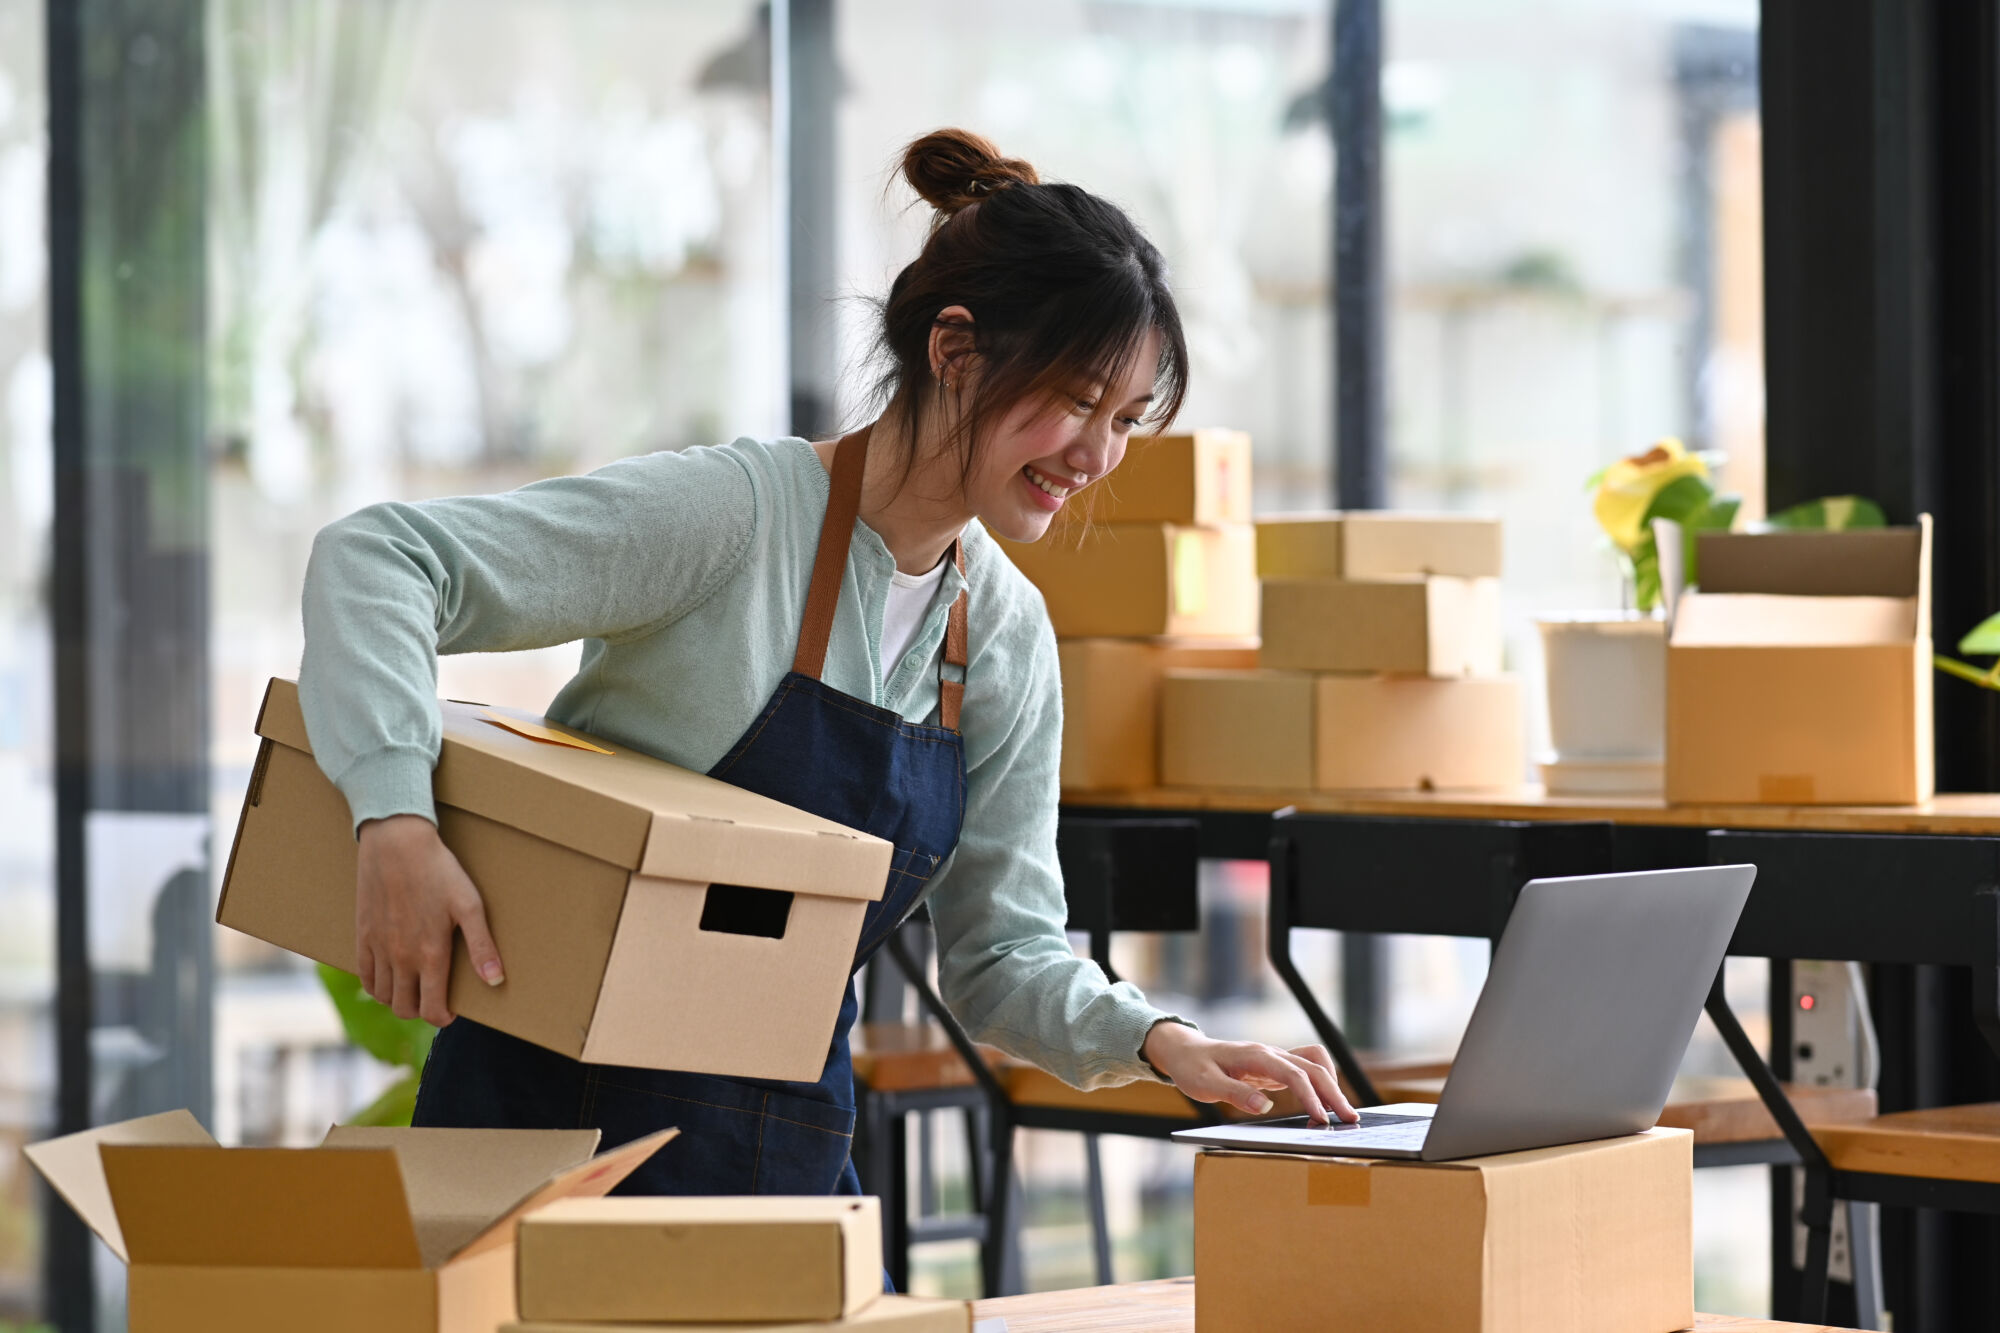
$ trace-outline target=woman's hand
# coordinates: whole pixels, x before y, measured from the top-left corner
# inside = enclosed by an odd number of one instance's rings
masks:
[[[1274,1104],[1264,1091],[1288,1088],[1295,1094],[1304,1112],[1314,1123],[1326,1123],[1331,1115],[1350,1122],[1360,1118],[1339,1089],[1334,1065],[1324,1047],[1315,1045],[1288,1050],[1253,1042],[1231,1042],[1212,1039],[1181,1023],[1162,1020],[1151,1028],[1142,1046],[1142,1056],[1189,1098],[1205,1103],[1226,1102],[1251,1115],[1267,1114]]]
[[[474,968],[489,985],[497,986],[505,979],[501,961],[490,934],[480,894],[430,821],[413,814],[365,821],[360,829],[356,911],[357,973],[365,990],[404,1019],[419,1017],[440,1028],[453,1021],[446,997],[455,931],[463,931]]]

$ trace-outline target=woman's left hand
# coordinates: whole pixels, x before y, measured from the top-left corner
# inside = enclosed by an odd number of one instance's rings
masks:
[[[1360,1118],[1338,1087],[1335,1067],[1325,1048],[1315,1045],[1288,1050],[1259,1043],[1218,1041],[1178,1022],[1161,1020],[1152,1027],[1141,1048],[1143,1057],[1190,1099],[1206,1103],[1227,1102],[1249,1115],[1267,1114],[1274,1106],[1266,1091],[1289,1088],[1313,1123],[1323,1123],[1333,1116],[1351,1122]]]

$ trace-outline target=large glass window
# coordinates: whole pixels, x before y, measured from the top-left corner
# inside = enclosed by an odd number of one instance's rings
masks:
[[[296,674],[301,646],[298,600],[312,535],[326,521],[375,500],[496,491],[636,453],[781,431],[783,345],[772,183],[767,34],[752,2],[476,0],[295,6],[215,0],[210,4],[213,507],[213,779],[216,828],[232,830],[255,753],[254,720],[266,679]],[[390,1073],[345,1049],[331,1008],[298,958],[222,931],[216,1017],[217,1132],[228,1141],[300,1142],[369,1101]],[[440,674],[445,694],[542,708],[575,666],[576,649],[447,659]]]
[[[54,975],[54,902],[49,610],[47,596],[52,485],[50,368],[46,345],[45,106],[42,7],[38,0],[0,0],[0,813],[0,1059],[0,1326],[32,1318],[40,1306],[40,1194],[17,1150],[46,1132],[53,1117],[54,1065],[50,1017]]]

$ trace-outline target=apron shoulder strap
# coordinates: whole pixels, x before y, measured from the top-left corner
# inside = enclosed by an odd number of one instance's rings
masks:
[[[865,427],[842,438],[837,444],[831,474],[829,500],[822,527],[792,670],[817,680],[822,674],[854,526],[858,514],[870,427]]]

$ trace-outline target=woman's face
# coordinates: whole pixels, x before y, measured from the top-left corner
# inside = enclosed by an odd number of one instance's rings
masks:
[[[974,513],[993,534],[1011,541],[1032,542],[1044,536],[1055,516],[1085,488],[1109,474],[1123,458],[1130,432],[1138,425],[1152,398],[1159,347],[1158,334],[1149,333],[1119,383],[1086,385],[1073,400],[1051,406],[1043,400],[1026,400],[1015,405],[986,441],[965,495]]]

